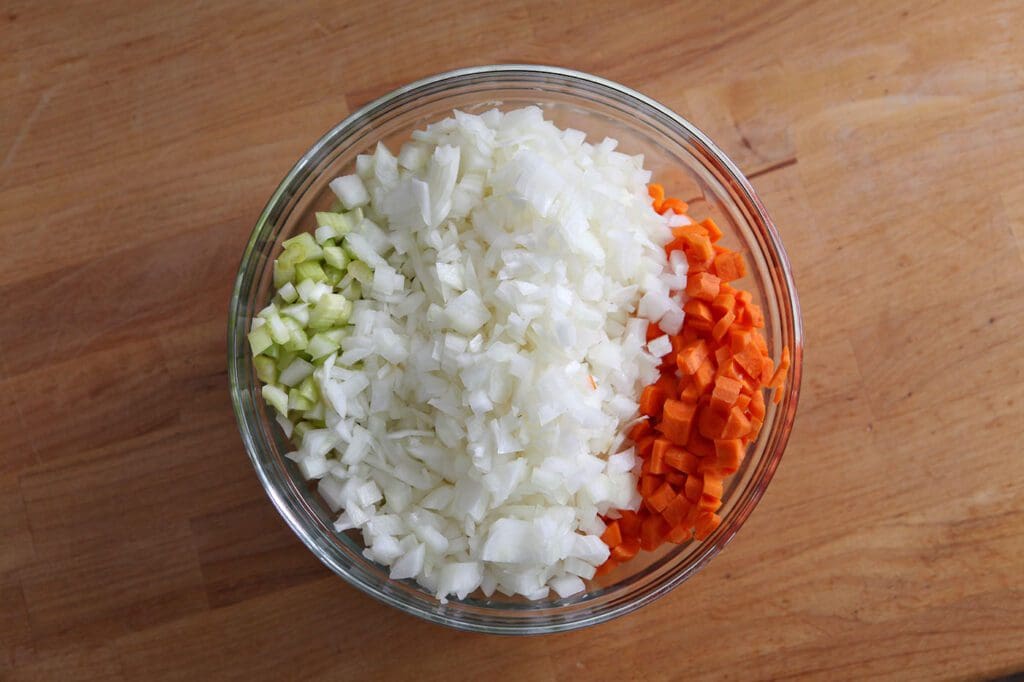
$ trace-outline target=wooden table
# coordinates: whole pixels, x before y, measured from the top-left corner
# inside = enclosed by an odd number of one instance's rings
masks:
[[[511,1],[472,10],[459,2],[335,3],[32,3],[10,0],[0,8],[0,412],[0,678],[7,679],[520,679],[986,678],[1024,670],[1024,285],[1024,15],[1018,2],[716,3],[565,5]],[[550,63],[591,71],[637,88],[684,114],[718,141],[752,179],[774,215],[793,262],[807,329],[805,378],[797,425],[781,468],[759,508],[727,551],[688,584],[634,615],[583,632],[513,640],[460,633],[404,616],[345,585],[302,548],[269,504],[244,453],[229,405],[225,364],[226,309],[238,259],[258,212],[286,170],[322,132],[366,101],[414,78],[457,66],[511,61]]]

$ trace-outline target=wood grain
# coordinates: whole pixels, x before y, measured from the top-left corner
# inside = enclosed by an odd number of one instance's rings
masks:
[[[1018,2],[652,3],[435,2],[351,3],[53,3],[10,1],[0,8],[0,439],[0,679],[533,679],[914,679],[978,679],[1024,671],[1024,346],[1024,9]],[[688,584],[634,615],[585,631],[528,640],[455,633],[402,615],[352,590],[315,561],[273,512],[248,464],[230,412],[225,366],[225,313],[237,261],[255,217],[288,167],[321,133],[359,105],[411,79],[458,66],[511,61],[550,63],[591,71],[635,87],[675,109],[712,135],[753,179],[787,244],[802,298],[807,339],[803,394],[795,432],[779,472],[759,508],[728,550]]]

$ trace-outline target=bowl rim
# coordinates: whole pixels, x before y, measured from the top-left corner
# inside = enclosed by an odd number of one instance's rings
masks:
[[[424,77],[397,88],[358,108],[322,135],[298,160],[279,183],[256,221],[242,256],[232,293],[229,309],[227,349],[230,392],[237,425],[248,455],[263,488],[278,512],[303,544],[334,573],[362,592],[385,604],[428,621],[467,631],[495,634],[542,634],[569,631],[595,625],[632,612],[666,594],[699,571],[731,541],[760,500],[773,477],[789,440],[798,403],[802,375],[803,327],[801,310],[788,256],[770,216],[747,178],[730,158],[696,126],[661,103],[633,89],[611,80],[582,71],[547,65],[507,63],[459,68]],[[257,444],[247,428],[240,387],[243,368],[235,351],[239,333],[239,309],[242,301],[245,267],[259,247],[261,233],[281,198],[310,162],[340,133],[409,92],[446,81],[477,75],[511,75],[517,73],[558,76],[605,88],[617,95],[634,99],[656,111],[684,130],[717,162],[735,184],[734,188],[764,228],[764,234],[779,263],[787,300],[779,301],[792,315],[792,367],[785,399],[786,411],[778,416],[780,432],[764,472],[749,484],[757,484],[750,497],[732,513],[734,521],[715,543],[709,545],[689,567],[637,598],[598,613],[591,613],[574,620],[550,622],[540,626],[531,626],[528,621],[500,625],[469,623],[402,600],[357,579],[321,551],[311,532],[290,511],[282,493],[268,475],[257,454]]]

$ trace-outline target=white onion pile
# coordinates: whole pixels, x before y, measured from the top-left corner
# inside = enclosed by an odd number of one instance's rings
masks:
[[[642,386],[657,379],[658,358],[644,346],[647,321],[660,321],[665,332],[677,333],[682,323],[680,301],[669,294],[684,287],[685,261],[666,264],[663,246],[671,237],[667,221],[650,207],[642,158],[616,152],[614,139],[591,146],[580,131],[557,129],[535,106],[505,113],[493,110],[476,117],[461,112],[415,133],[396,158],[384,145],[357,160],[357,174],[337,179],[330,185],[347,209],[362,207],[365,218],[345,239],[345,249],[373,270],[372,284],[353,305],[350,335],[313,375],[324,398],[326,428],[305,431],[294,458],[307,478],[319,478],[319,493],[339,515],[336,530],[360,529],[367,557],[390,567],[391,578],[412,578],[443,600],[480,590],[539,599],[553,591],[563,597],[579,592],[609,552],[598,536],[605,528],[598,515],[618,508],[638,508],[634,453],[623,443],[622,428],[637,416],[637,397]],[[667,352],[664,339],[652,343],[657,356]]]

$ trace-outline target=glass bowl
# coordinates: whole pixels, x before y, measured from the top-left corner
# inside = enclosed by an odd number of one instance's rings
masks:
[[[500,634],[532,634],[565,631],[599,623],[632,611],[660,597],[695,574],[730,541],[758,503],[780,461],[792,427],[801,379],[802,331],[799,306],[788,260],[775,228],[756,193],[734,164],[698,129],[662,105],[626,87],[589,74],[544,66],[500,65],[452,71],[414,82],[362,107],[327,133],[297,162],[277,188],[255,226],[242,258],[229,309],[228,364],[233,404],[243,441],[265,491],[292,530],[322,562],[356,588],[409,614],[459,629]],[[507,109],[538,104],[557,125],[585,131],[592,143],[609,136],[619,141],[618,151],[644,155],[645,165],[670,194],[689,202],[694,219],[712,216],[725,232],[724,243],[744,253],[750,273],[739,285],[750,290],[765,312],[766,340],[774,359],[787,344],[794,360],[780,405],[769,404],[762,431],[740,470],[727,483],[721,511],[723,522],[706,541],[664,546],[654,553],[644,552],[612,572],[589,583],[587,592],[564,599],[552,598],[538,602],[477,594],[443,604],[410,580],[391,581],[385,568],[363,557],[359,536],[334,532],[333,515],[284,454],[292,450],[261,397],[245,335],[253,317],[272,296],[272,263],[285,239],[314,225],[312,213],[333,203],[328,181],[351,171],[357,154],[371,151],[380,140],[396,151],[415,129],[447,116],[454,109],[477,113],[496,107]]]

